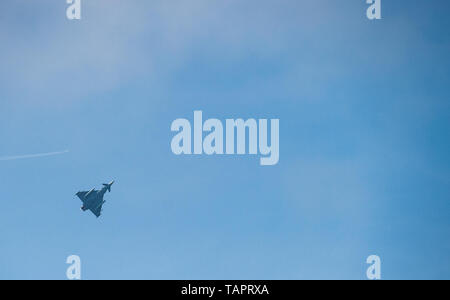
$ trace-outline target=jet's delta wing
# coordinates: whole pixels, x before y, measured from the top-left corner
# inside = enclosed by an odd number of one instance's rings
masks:
[[[78,196],[80,200],[84,202],[86,194],[89,192],[87,191],[81,191],[83,192],[79,192],[75,195]]]
[[[95,208],[90,208],[90,210],[97,218],[101,216],[102,206],[102,205],[98,207],[94,209]]]

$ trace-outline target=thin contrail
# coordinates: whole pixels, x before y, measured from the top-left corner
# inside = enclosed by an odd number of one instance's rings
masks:
[[[46,153],[33,154],[17,156],[8,156],[0,157],[0,161],[8,161],[22,159],[38,158],[41,157],[51,156],[64,154],[69,152],[69,150],[65,150],[65,151],[54,152]]]

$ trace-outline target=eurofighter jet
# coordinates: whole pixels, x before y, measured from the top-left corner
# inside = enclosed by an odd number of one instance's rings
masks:
[[[103,188],[100,190],[95,190],[95,188],[89,191],[82,191],[77,193],[76,196],[78,196],[83,203],[83,205],[81,208],[82,211],[90,210],[97,218],[100,217],[102,211],[102,207],[105,202],[103,198],[106,191],[111,192],[111,187],[115,181],[111,181],[111,182],[107,184],[103,184]]]

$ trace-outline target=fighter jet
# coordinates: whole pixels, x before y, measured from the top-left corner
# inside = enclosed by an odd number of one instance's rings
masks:
[[[111,192],[111,187],[115,181],[111,181],[111,182],[107,184],[103,184],[103,188],[100,190],[95,190],[95,188],[89,191],[82,191],[77,193],[76,196],[78,196],[83,203],[83,205],[81,208],[82,211],[90,210],[97,218],[100,217],[102,211],[102,207],[105,202],[103,198],[106,191]]]

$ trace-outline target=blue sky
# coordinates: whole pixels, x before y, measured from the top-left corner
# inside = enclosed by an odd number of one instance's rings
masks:
[[[81,256],[83,279],[365,279],[367,257],[375,253],[381,257],[383,279],[450,279],[450,142],[449,69],[450,65],[449,1],[383,1],[382,20],[368,21],[365,1],[298,0],[160,1],[83,1],[81,21],[68,21],[65,16],[66,1],[13,1],[0,2],[0,157],[67,150],[71,152],[57,156],[0,162],[0,279],[65,279],[67,257],[73,254]],[[276,166],[262,167],[255,156],[174,156],[170,150],[170,123],[177,118],[193,119],[193,110],[202,110],[205,118],[280,118],[280,161]],[[100,219],[80,211],[81,202],[74,196],[77,191],[91,189],[115,178],[115,182]]]

